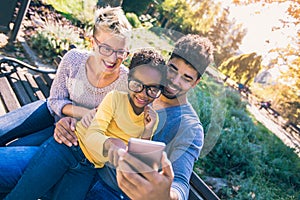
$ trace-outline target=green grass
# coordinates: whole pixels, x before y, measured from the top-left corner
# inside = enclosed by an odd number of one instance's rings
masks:
[[[216,84],[212,79],[204,79],[196,92],[198,99],[192,99],[192,103],[201,119],[205,130],[208,130],[215,119],[215,114],[211,113],[217,109],[224,110],[225,116],[224,123],[222,129],[214,129],[220,132],[212,134],[218,137],[214,147],[196,162],[195,169],[204,180],[207,177],[216,177],[225,179],[229,185],[221,189],[218,194],[223,199],[262,199],[292,199],[297,200],[300,196],[300,160],[293,150],[284,144],[279,138],[258,122],[247,112],[245,102],[241,101],[239,94],[235,91],[225,89],[226,96],[218,99],[219,103],[211,106],[216,96],[216,91],[222,91],[219,86],[211,86]],[[209,85],[214,90],[207,90],[203,85]],[[206,131],[206,138],[209,132]],[[214,106],[219,104],[219,107]],[[222,113],[221,111],[216,113]]]

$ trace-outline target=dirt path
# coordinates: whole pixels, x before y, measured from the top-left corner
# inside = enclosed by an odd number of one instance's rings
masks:
[[[294,135],[285,131],[281,126],[276,123],[271,119],[270,118],[264,110],[259,110],[256,106],[249,104],[248,103],[247,108],[252,114],[253,114],[256,119],[260,122],[267,128],[271,131],[279,138],[283,141],[283,143],[292,148],[295,149],[295,153],[300,157],[300,138],[298,135]]]

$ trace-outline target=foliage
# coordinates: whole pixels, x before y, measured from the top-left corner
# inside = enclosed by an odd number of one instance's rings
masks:
[[[299,125],[300,117],[300,104],[299,100],[300,94],[300,34],[298,30],[297,36],[293,38],[291,37],[293,40],[291,44],[289,44],[284,48],[275,48],[270,50],[270,53],[275,54],[275,59],[271,60],[270,63],[271,67],[275,67],[284,65],[288,67],[288,71],[282,74],[277,84],[272,86],[265,87],[264,89],[269,89],[271,93],[273,90],[277,94],[272,100],[277,103],[274,104],[274,108],[279,111],[282,116]],[[300,0],[293,1],[283,0],[253,0],[245,1],[235,0],[234,3],[246,5],[260,2],[264,7],[264,4],[281,3],[288,3],[289,5],[287,12],[291,18],[281,19],[282,27],[276,27],[276,29],[280,29],[287,26],[294,27],[299,30],[300,20]],[[260,97],[264,97],[262,94]]]
[[[138,28],[142,27],[142,25],[139,19],[138,20],[138,16],[134,13],[126,13],[126,16],[128,20],[134,28]]]
[[[216,49],[215,62],[217,66],[224,60],[229,58],[235,54],[245,34],[245,31],[240,24],[236,24],[235,20],[228,20],[229,13],[228,9],[222,9],[221,4],[211,0],[206,0],[201,2],[193,0],[188,1],[182,0],[165,0],[162,4],[158,5],[158,10],[160,14],[159,20],[162,27],[168,29],[176,30],[185,34],[190,33],[195,33],[209,37],[213,43]]]
[[[282,115],[286,118],[295,123],[300,122],[300,100],[299,102],[300,96],[300,58],[299,54],[300,52],[300,48],[297,49],[293,48],[290,45],[285,48],[272,50],[277,52],[279,56],[274,59],[276,63],[282,63],[288,66],[288,70],[281,75],[280,80],[277,84],[271,87],[274,91],[275,87],[282,94],[277,96],[275,100],[277,102],[276,107],[277,110],[281,111]]]
[[[214,22],[214,18],[218,13],[220,9],[220,5],[216,4],[209,0],[202,1],[201,3],[197,3],[196,1],[192,1],[188,2],[184,0],[165,0],[161,5],[159,9],[163,18],[161,21],[167,21],[162,23],[163,28],[167,28],[176,30],[181,32],[188,33],[198,33],[203,34],[207,33]]]
[[[261,65],[262,57],[257,55],[256,53],[251,53],[249,54],[244,54],[234,57],[232,57],[226,61],[222,63],[219,69],[222,73],[228,76],[233,80],[236,82],[243,83],[241,84],[247,85],[251,84],[258,73],[261,69]]]
[[[66,27],[61,26],[54,22],[47,22],[44,26],[39,29],[38,29],[36,34],[32,36],[31,41],[32,48],[36,50],[41,53],[42,53],[43,59],[49,59],[50,61],[58,55],[62,55],[62,51],[67,50],[69,50],[70,45],[74,45],[78,48],[84,48],[88,45],[85,40],[81,39],[80,38],[79,34],[75,30],[68,26]]]
[[[300,194],[300,176],[299,172],[300,168],[300,158],[294,153],[292,149],[283,144],[281,140],[259,123],[248,116],[246,109],[246,104],[240,100],[240,96],[236,91],[226,88],[226,97],[222,99],[222,105],[226,108],[224,126],[216,144],[210,153],[196,162],[195,168],[202,172],[201,176],[205,179],[206,176],[223,178],[226,179],[228,186],[221,189],[217,195],[223,199],[262,199],[297,199]],[[199,105],[195,107],[206,131],[213,117],[211,114],[212,110],[217,108],[208,106],[211,102],[213,97],[208,90],[197,88],[200,90],[197,95],[200,95],[197,100],[202,99],[204,100],[199,102],[191,102]],[[217,84],[208,82],[211,80],[204,79],[202,84]]]
[[[215,145],[219,137],[224,124],[226,108],[226,102],[224,101],[226,94],[222,85],[215,84],[211,79],[213,79],[205,74],[204,74],[202,78],[200,79],[204,80],[200,82],[195,89],[191,90],[188,94],[188,98],[194,108],[198,111],[198,115],[207,120],[201,122],[204,128],[205,136],[204,145],[200,157],[203,157],[207,155]]]
[[[78,20],[82,23],[91,26],[91,22],[93,22],[94,16],[94,12],[97,1],[98,0],[75,0],[71,1],[65,0],[43,0],[43,2],[51,5],[58,11],[62,12],[66,18],[74,22],[78,22]]]
[[[145,10],[146,10],[150,3],[154,2],[155,1],[151,0],[135,1],[129,0],[123,0],[123,2],[122,6],[125,12],[132,12],[137,14],[138,16],[143,14]]]
[[[272,102],[272,108],[279,112],[282,117],[286,120],[288,120],[296,124],[299,123],[300,119],[300,108],[299,95],[295,89],[290,87],[289,85],[283,84],[279,82],[279,83],[269,85],[265,85],[258,83],[252,84],[251,89],[252,92],[259,98],[265,100],[271,100]]]
[[[295,23],[295,25],[296,25],[300,23],[299,18],[300,20],[300,1],[298,0],[291,1],[287,0],[246,0],[248,1],[242,0],[235,0],[232,2],[238,5],[244,5],[256,3],[261,2],[262,2],[264,6],[265,3],[281,3],[288,2],[290,3],[288,8],[287,11],[291,17],[292,17],[297,20],[291,23]]]
[[[225,8],[222,12],[222,14],[217,18],[215,23],[212,26],[208,34],[208,36],[213,43],[215,47],[215,52],[214,54],[216,66],[220,66],[222,62],[226,60],[234,55],[236,55],[236,50],[239,49],[239,45],[241,44],[242,40],[246,34],[246,30],[243,28],[241,24],[237,24],[235,20],[230,20],[228,19],[229,13],[229,9]]]

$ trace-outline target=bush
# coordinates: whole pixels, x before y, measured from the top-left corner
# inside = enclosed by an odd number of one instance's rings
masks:
[[[205,176],[222,178],[225,179],[228,185],[220,190],[218,194],[222,199],[288,199],[297,199],[300,194],[300,158],[276,136],[259,123],[252,119],[246,110],[246,103],[240,100],[240,96],[237,92],[230,89],[225,89],[226,97],[218,98],[219,105],[214,103],[214,99],[219,96],[215,94],[221,91],[218,84],[214,83],[205,77],[200,83],[195,94],[190,100],[199,115],[204,127],[206,137],[210,127],[215,117],[222,119],[217,115],[223,112],[216,112],[215,109],[224,109],[225,119],[215,146],[212,149],[206,156],[202,156],[195,164],[196,171],[201,172],[200,176],[202,176],[205,180]]]
[[[64,26],[59,25],[54,22],[47,22],[44,26],[39,29],[38,29],[36,34],[32,36],[31,41],[31,45],[33,49],[34,49],[41,54],[42,54],[43,59],[49,60],[49,62],[59,55],[61,55],[64,50],[69,50],[70,45],[74,45],[78,48],[84,48],[88,46],[89,45],[86,40],[80,37],[79,33],[71,27],[69,26],[64,27]]]
[[[143,26],[142,25],[139,19],[138,20],[138,16],[134,13],[126,13],[126,16],[131,25],[135,28],[139,28]]]

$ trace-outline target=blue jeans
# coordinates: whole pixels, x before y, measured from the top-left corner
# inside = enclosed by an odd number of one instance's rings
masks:
[[[0,193],[4,194],[10,192],[11,190],[16,184],[22,175],[24,171],[30,160],[37,151],[38,153],[39,147],[0,147]]]
[[[84,199],[96,172],[93,164],[92,164],[86,159],[79,146],[68,147],[65,145],[58,144],[52,137],[44,143],[30,161],[26,169],[15,188],[6,196],[6,199],[37,199],[47,194],[48,191],[53,191],[51,199]]]
[[[48,138],[53,135],[54,125],[54,118],[49,111],[47,105],[47,101],[39,100],[32,103],[26,105],[18,109],[8,113],[0,117],[0,146],[5,146],[9,142],[20,137],[20,141],[16,141],[10,144],[10,146],[20,145],[27,146],[27,145],[32,146],[38,146],[42,144]],[[38,133],[33,137],[29,137],[28,139],[22,138],[33,133]]]
[[[22,175],[31,158],[38,152],[40,147],[31,147],[0,147],[0,199],[4,199],[2,198],[13,189]],[[97,169],[98,173],[94,178],[94,181],[91,188],[88,193],[85,199],[88,200],[100,199],[105,200],[118,200],[123,199],[128,200],[129,198],[123,193],[120,190],[117,186],[115,175],[115,170],[110,167],[106,166],[101,169]],[[37,181],[41,179],[35,176],[33,180]],[[51,197],[51,193],[47,195],[47,197]]]
[[[108,169],[110,169],[110,167],[105,166],[104,168],[96,170],[98,171],[98,172],[94,180],[94,183],[91,185],[93,186],[89,191],[85,199],[86,200],[93,200],[97,199],[106,200],[131,200],[118,188],[117,188],[109,186],[112,183],[110,179],[107,179],[107,175],[109,175],[104,172]],[[99,171],[103,171],[101,172],[99,174]],[[115,176],[114,179],[116,179]]]

